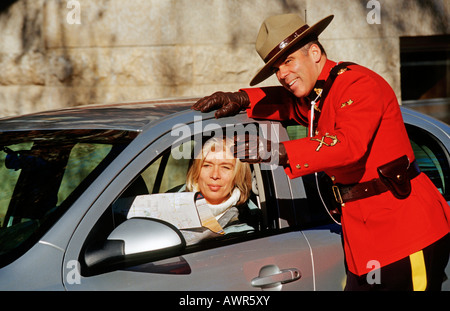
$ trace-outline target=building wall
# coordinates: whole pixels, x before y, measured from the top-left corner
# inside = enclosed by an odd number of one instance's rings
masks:
[[[450,0],[440,0],[231,0],[7,0],[0,10],[0,117],[62,107],[98,103],[107,103],[172,97],[203,96],[218,90],[233,91],[246,86],[263,63],[255,51],[254,44],[261,23],[267,16],[291,12],[306,16],[310,25],[331,14],[336,17],[320,38],[330,59],[355,61],[378,72],[390,83],[400,99],[400,67],[399,36],[449,34]],[[273,76],[261,85],[278,84]],[[376,11],[376,4],[380,4],[380,12]],[[373,23],[375,17],[380,18],[378,23]]]

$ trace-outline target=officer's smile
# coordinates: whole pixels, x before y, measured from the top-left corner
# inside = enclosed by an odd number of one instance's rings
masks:
[[[291,93],[295,93],[295,88],[296,90],[299,86],[299,83],[301,83],[301,81],[300,77],[296,77],[292,79],[285,79],[284,83],[282,83],[286,89],[288,89]]]
[[[299,78],[297,78],[295,79],[288,84],[290,88],[298,79]]]

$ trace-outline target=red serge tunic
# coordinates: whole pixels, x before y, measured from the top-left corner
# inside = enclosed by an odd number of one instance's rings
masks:
[[[378,177],[376,168],[406,154],[412,163],[414,156],[403,121],[399,105],[392,89],[382,77],[367,68],[352,64],[348,70],[338,76],[324,102],[314,137],[283,142],[286,149],[290,165],[284,169],[291,179],[316,172],[324,171],[328,176],[334,176],[335,183],[350,184],[368,181]],[[418,251],[438,240],[450,231],[450,207],[434,185],[425,174],[421,174],[412,180],[412,191],[410,196],[403,200],[396,199],[390,191],[364,199],[352,202],[347,202],[343,208],[341,220],[344,238],[344,247],[348,268],[353,274],[362,275],[368,273],[373,267],[369,262],[376,259],[383,267]],[[310,113],[310,102],[305,99],[298,99],[282,86],[243,89],[249,96],[251,104],[247,111],[248,117],[276,120],[294,120],[307,127]],[[326,80],[331,69],[337,64],[328,59],[317,81]]]

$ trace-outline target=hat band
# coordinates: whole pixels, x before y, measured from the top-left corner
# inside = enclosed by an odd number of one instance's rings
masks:
[[[305,24],[305,25],[300,28],[284,40],[273,49],[264,59],[266,63],[279,52],[285,48],[287,46],[296,38],[302,34],[305,30],[309,28],[309,26]]]

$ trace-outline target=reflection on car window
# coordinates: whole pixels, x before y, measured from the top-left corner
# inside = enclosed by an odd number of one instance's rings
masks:
[[[166,152],[166,154],[161,157],[147,169],[143,172],[142,176],[147,182],[148,189],[153,193],[173,192],[180,189],[178,188],[186,183],[186,176],[190,162],[190,158],[174,158],[172,152]],[[182,144],[182,148],[189,150],[193,150],[194,146],[194,141],[189,141]],[[150,179],[149,176],[153,176]]]
[[[406,126],[417,162],[422,172],[424,172],[430,179],[447,200],[450,200],[450,177],[449,156],[439,141],[434,136],[419,128],[411,125]]]
[[[23,251],[38,239],[77,198],[80,193],[89,186],[95,177],[99,175],[103,168],[115,158],[136,135],[121,131],[109,131],[78,130],[74,131],[38,131],[15,133],[0,133],[0,177],[2,181],[0,185],[0,264],[5,264]]]
[[[113,146],[109,144],[77,143],[71,150],[65,171],[62,179],[60,188],[58,192],[58,206],[62,204],[69,196],[81,183],[101,162],[111,151]]]
[[[290,140],[293,140],[307,137],[308,135],[308,128],[304,126],[300,125],[291,125],[286,127],[287,132]]]

